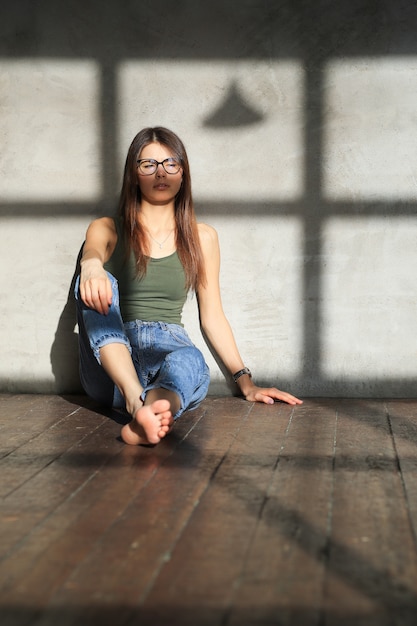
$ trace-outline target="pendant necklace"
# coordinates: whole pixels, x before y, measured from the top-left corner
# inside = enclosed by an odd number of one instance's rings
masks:
[[[148,230],[148,232],[151,239],[158,245],[160,249],[162,249],[164,245],[171,235],[174,229],[172,229],[167,236],[162,242],[157,241],[151,234]]]

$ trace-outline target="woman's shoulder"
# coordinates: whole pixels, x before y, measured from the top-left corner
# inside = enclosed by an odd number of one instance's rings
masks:
[[[99,217],[101,218],[97,218],[91,222],[89,228],[92,229],[96,230],[105,229],[109,230],[113,232],[116,232],[116,227],[115,220],[111,217]]]
[[[219,242],[217,232],[212,226],[203,223],[199,223],[198,228],[200,243],[204,259],[206,264],[211,264],[219,258],[220,251],[219,248]]]
[[[117,231],[117,218],[109,217],[103,217],[97,219],[101,220],[103,225],[113,231]]]
[[[102,217],[96,219],[91,222],[88,228],[86,237],[91,243],[95,242],[96,245],[102,245],[106,246],[106,249],[112,252],[117,244],[118,239],[119,239],[115,223],[113,219],[109,217]]]
[[[212,226],[204,223],[198,223],[197,226],[200,239],[202,245],[205,243],[214,243],[218,241],[218,237],[217,232]]]

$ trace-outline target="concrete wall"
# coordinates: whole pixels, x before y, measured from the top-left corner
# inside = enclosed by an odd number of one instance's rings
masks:
[[[114,210],[126,151],[134,134],[145,125],[164,124],[179,133],[189,150],[198,218],[217,227],[222,247],[222,283],[225,310],[233,326],[243,356],[259,382],[273,383],[301,395],[416,396],[417,388],[416,278],[417,246],[417,7],[405,0],[336,2],[321,0],[164,1],[5,1],[0,9],[0,227],[1,231],[0,384],[1,391],[68,392],[79,390],[74,307],[70,294],[77,256],[89,220]],[[229,393],[220,370],[200,337],[194,298],[189,299],[184,320],[196,342],[202,347],[212,368],[212,392]]]

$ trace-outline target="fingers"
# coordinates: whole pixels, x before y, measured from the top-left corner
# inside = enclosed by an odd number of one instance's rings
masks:
[[[277,392],[278,392],[274,397],[285,402],[292,405],[300,404],[304,403],[301,400],[294,396],[286,392],[285,392],[275,389],[272,391]]]
[[[286,392],[281,391],[276,388],[270,388],[266,389],[262,388],[257,390],[253,395],[253,397],[247,396],[247,399],[268,404],[273,404],[275,400],[282,401],[294,406],[299,405],[303,403],[300,399]]]
[[[274,404],[274,399],[268,395],[267,395],[263,393],[257,393],[255,396],[255,400],[258,402],[262,402],[266,404]]]
[[[112,287],[111,283],[109,279],[107,279],[106,284],[107,287],[106,292],[106,300],[109,308],[110,304],[111,306],[112,298]]]
[[[279,393],[276,397],[276,398],[285,402],[291,405],[296,405],[301,404],[304,402],[303,401],[292,395],[288,393],[279,391]]]
[[[110,280],[88,280],[80,285],[80,294],[83,301],[88,307],[93,309],[102,314],[107,315],[112,299],[112,290]]]

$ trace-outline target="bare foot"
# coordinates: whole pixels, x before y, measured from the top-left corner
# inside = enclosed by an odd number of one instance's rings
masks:
[[[121,431],[121,436],[124,442],[131,445],[136,445],[157,444],[170,430],[174,421],[170,409],[170,404],[168,400],[162,399],[158,399],[151,404],[143,406],[137,409],[131,422],[123,427]]]

